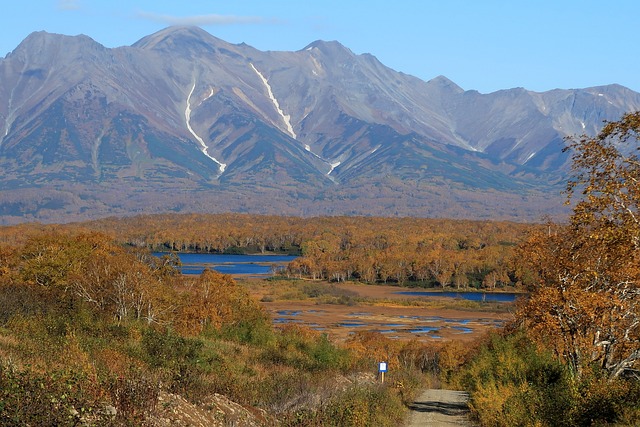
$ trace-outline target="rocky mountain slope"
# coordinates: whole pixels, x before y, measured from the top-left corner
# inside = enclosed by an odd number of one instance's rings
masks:
[[[427,82],[387,68],[370,54],[357,55],[338,43],[317,41],[296,52],[262,52],[245,44],[233,45],[194,27],[171,27],[146,37],[131,46],[108,49],[86,36],[72,37],[41,32],[32,34],[0,62],[0,217],[2,224],[29,220],[67,221],[111,215],[162,212],[243,212],[300,215],[400,215],[529,220],[562,213],[560,190],[566,177],[568,157],[561,151],[564,136],[584,133],[595,134],[605,120],[617,120],[624,112],[640,110],[640,94],[618,85],[537,93],[518,88],[486,94],[464,90],[441,75]]]

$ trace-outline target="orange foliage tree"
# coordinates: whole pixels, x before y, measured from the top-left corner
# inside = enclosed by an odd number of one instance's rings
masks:
[[[520,249],[521,259],[537,279],[531,296],[518,312],[518,316],[539,339],[548,342],[579,376],[587,366],[597,365],[611,378],[627,375],[637,375],[637,363],[640,357],[640,160],[637,155],[640,126],[640,112],[624,115],[620,121],[608,123],[597,137],[582,137],[571,140],[574,174],[568,184],[569,198],[581,191],[582,198],[576,204],[568,225],[561,227],[550,227],[545,231],[535,233]]]
[[[266,313],[259,303],[252,299],[245,288],[237,284],[231,276],[209,269],[205,269],[198,278],[191,281],[182,295],[183,299],[175,319],[176,326],[183,334],[197,335],[208,327],[219,329],[223,326],[236,326],[244,322],[251,324],[258,324],[264,322],[267,317]]]
[[[14,285],[31,287],[56,299],[70,299],[77,298],[101,313],[112,316],[118,321],[133,318],[151,323],[160,323],[163,301],[171,298],[173,282],[179,281],[180,277],[161,260],[142,259],[134,252],[114,243],[108,236],[98,233],[43,233],[32,235],[22,246],[14,247],[13,269],[17,271]],[[163,321],[171,321],[167,316]]]

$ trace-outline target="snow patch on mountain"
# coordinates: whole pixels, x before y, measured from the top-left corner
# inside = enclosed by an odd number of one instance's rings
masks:
[[[210,91],[200,103],[199,105],[200,105],[216,94],[217,91],[212,87],[210,87]]]
[[[290,121],[290,115],[286,115],[282,109],[281,109],[278,101],[274,95],[268,81],[258,70],[251,62],[250,64],[251,66],[266,87],[268,95],[275,107],[280,116],[281,116],[289,134],[295,139],[297,138]]]
[[[285,114],[283,110],[281,109],[278,101],[274,95],[268,81],[260,71],[251,63],[249,64],[259,77],[263,83],[267,91],[269,97],[278,113],[282,118],[288,132],[296,140],[297,136],[293,129],[290,119],[290,115]],[[328,175],[341,163],[333,164],[318,154],[312,151],[311,145],[304,144],[304,149],[311,154],[329,166],[330,168]],[[332,177],[329,178],[333,181]]]
[[[525,164],[535,156],[538,153],[534,152],[530,154],[523,163]]]
[[[7,109],[7,114],[4,121],[4,135],[0,139],[0,146],[2,143],[9,133],[10,130],[13,123],[15,112],[13,108],[13,104],[14,94],[16,88],[21,82],[26,70],[27,65],[26,62],[23,66],[22,71],[18,80],[18,82],[11,90],[8,102]]]
[[[5,128],[4,134],[1,136],[0,137],[0,147],[1,147],[4,140],[7,136],[9,132],[10,126],[9,119],[7,118],[6,117],[4,126]]]
[[[312,55],[310,55],[310,58],[315,68],[312,72],[314,76],[319,76],[321,72],[322,74],[323,72],[323,68],[320,62]]]
[[[337,167],[342,163],[339,161],[331,163],[330,164],[331,168],[327,174],[328,175],[330,175],[336,167]]]
[[[185,111],[185,119],[187,128],[194,138],[198,141],[201,146],[203,154],[204,154],[212,160],[219,165],[220,173],[221,174],[226,170],[226,164],[222,163],[208,153],[208,147],[205,143],[203,139],[195,132],[190,123],[191,111],[191,102],[190,104],[191,97],[195,89],[196,84],[194,83],[188,96],[187,99]]]

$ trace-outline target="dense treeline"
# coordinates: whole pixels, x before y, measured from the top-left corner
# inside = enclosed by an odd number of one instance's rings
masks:
[[[298,254],[303,255],[290,264],[286,272],[290,276],[337,281],[350,280],[430,286],[495,289],[503,286],[520,285],[526,278],[519,274],[518,266],[512,258],[514,248],[535,225],[501,222],[440,220],[436,219],[347,217],[302,218],[231,214],[215,215],[189,215],[141,216],[123,219],[108,219],[64,227],[97,230],[112,235],[117,241],[130,246],[158,251],[185,251],[222,253],[271,252]],[[0,237],[9,240],[23,237],[22,226],[5,231]]]
[[[99,222],[100,227],[117,229],[124,233],[120,239],[134,245],[143,245],[154,250],[164,249],[225,252],[239,248],[247,248],[261,251],[300,252],[302,257],[290,264],[286,272],[293,276],[339,281],[344,280],[359,280],[370,283],[378,282],[415,283],[425,286],[438,285],[442,286],[492,288],[515,284],[518,280],[511,258],[514,247],[533,226],[513,223],[404,218],[332,217],[307,219],[242,215],[178,216],[143,217],[115,223]]]
[[[155,258],[147,250],[121,245],[104,234],[51,227],[19,228],[25,233],[9,245],[7,235],[0,251],[0,425],[165,425],[174,407],[159,404],[161,396],[179,395],[201,406],[201,413],[214,418],[218,412],[209,410],[218,392],[244,405],[262,408],[261,423],[297,426],[314,425],[398,425],[403,415],[403,404],[420,385],[424,369],[438,372],[437,349],[418,344],[392,341],[379,335],[356,335],[345,344],[337,345],[318,332],[289,325],[275,330],[264,310],[230,276],[207,270],[197,277],[179,275],[174,257]],[[387,385],[378,384],[372,374],[378,361],[385,358],[394,370]],[[218,419],[222,423],[243,422],[235,419]]]
[[[302,257],[290,263],[287,270],[290,275],[337,281],[350,280],[359,280],[369,283],[379,282],[405,284],[462,288],[470,287],[491,289],[515,284],[518,280],[512,258],[513,248],[531,226],[506,223],[401,219],[394,220],[368,219],[361,221],[336,221],[333,228],[320,229],[304,242],[302,248]]]

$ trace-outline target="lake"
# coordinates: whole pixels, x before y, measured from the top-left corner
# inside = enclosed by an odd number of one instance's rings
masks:
[[[176,253],[182,264],[181,273],[189,275],[200,275],[205,268],[213,269],[221,273],[233,275],[247,275],[268,276],[272,274],[274,268],[283,267],[289,262],[297,258],[297,256],[283,255],[238,255],[212,254],[189,253]],[[161,257],[167,253],[153,253],[154,256]]]
[[[514,302],[516,298],[524,295],[520,293],[505,292],[501,293],[471,292],[447,292],[425,291],[403,291],[401,292],[396,292],[396,294],[411,296],[439,297],[454,298],[476,301],[497,302]]]

